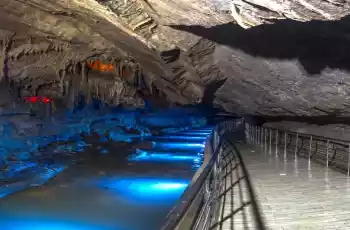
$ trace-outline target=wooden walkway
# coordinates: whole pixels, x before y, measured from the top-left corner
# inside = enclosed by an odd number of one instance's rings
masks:
[[[280,230],[295,230],[299,229],[320,230],[325,229],[329,230],[340,229],[338,230],[350,229],[350,180],[347,175],[333,170],[321,165],[311,162],[304,158],[299,157],[295,158],[294,154],[287,155],[285,160],[283,153],[277,154],[273,153],[270,155],[257,146],[238,145],[245,166],[248,171],[251,183],[267,229]],[[237,180],[243,175],[242,168],[237,161],[233,161],[234,163],[227,170],[234,169],[226,176],[226,183],[221,190],[223,191],[228,188],[233,187],[221,200],[222,211],[218,215],[224,217],[235,211],[233,218],[227,218],[223,223],[222,228],[215,229],[259,229],[254,223],[251,210],[252,206],[247,192],[246,181],[244,178]]]

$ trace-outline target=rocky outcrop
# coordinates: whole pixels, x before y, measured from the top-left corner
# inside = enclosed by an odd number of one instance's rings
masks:
[[[127,103],[142,107],[142,98],[146,95],[153,95],[166,100],[170,103],[184,104],[203,103],[219,107],[232,113],[266,116],[347,116],[350,111],[349,64],[350,45],[349,40],[350,25],[348,15],[350,7],[349,0],[306,1],[302,0],[210,0],[200,1],[178,0],[75,0],[59,1],[27,0],[5,0],[0,3],[1,33],[1,78],[15,82],[25,94],[49,94],[70,102],[81,92],[88,97],[92,95],[114,104]],[[130,71],[130,76],[124,77],[117,70],[113,73],[99,73],[86,68],[86,61],[96,57],[116,64],[122,62]]]

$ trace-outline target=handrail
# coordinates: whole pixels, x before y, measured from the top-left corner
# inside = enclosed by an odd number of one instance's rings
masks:
[[[308,134],[299,132],[291,131],[283,129],[268,127],[263,127],[265,128],[273,130],[279,130],[277,131],[287,132],[291,134],[296,134],[294,135],[298,134],[299,136],[303,136],[308,137],[313,136],[314,138],[315,139],[324,140],[328,141],[327,140],[341,144],[343,144],[347,142],[348,141],[334,138],[330,138],[322,136],[312,134]]]
[[[180,198],[178,202],[169,213],[166,218],[161,230],[183,230],[181,229],[207,230],[216,229],[216,226],[223,226],[226,220],[234,218],[236,211],[232,210],[226,217],[216,215],[220,215],[218,209],[224,208],[222,203],[225,198],[232,195],[234,186],[237,185],[241,190],[242,180],[248,180],[248,176],[244,174],[242,178],[233,179],[232,172],[238,173],[238,167],[242,166],[233,166],[242,159],[234,155],[238,155],[236,147],[235,149],[227,138],[222,138],[224,135],[222,131],[237,131],[237,127],[241,127],[244,132],[244,121],[241,119],[237,119],[233,122],[224,122],[217,125],[207,141],[211,141],[211,157],[209,162],[205,167],[196,181],[188,187]],[[252,199],[248,202],[242,201],[242,207],[239,207],[238,210],[245,210],[244,207],[248,205],[253,205],[253,196],[250,192]],[[223,188],[226,188],[226,182],[229,177],[231,181],[237,180],[232,186],[222,191]],[[242,191],[239,191],[241,196]],[[242,163],[237,164],[242,165]]]
[[[238,122],[232,127],[232,123],[224,122],[217,125],[207,141],[212,141],[211,157],[208,163],[196,181],[186,189],[179,201],[170,212],[166,218],[161,230],[180,230],[184,229],[205,230],[210,230],[225,226],[224,229],[234,229],[233,222],[226,226],[224,222],[235,215],[236,211],[243,210],[245,206],[252,205],[253,210],[255,229],[264,229],[263,222],[260,216],[258,207],[254,202],[254,191],[249,185],[249,176],[239,152],[232,141],[224,137],[221,131],[234,130]],[[252,125],[243,121],[241,124],[245,127],[246,140],[251,143],[261,145],[265,152],[272,154],[273,149],[277,155],[283,146],[284,158],[290,149],[294,147],[294,155],[305,154],[310,160],[315,155],[323,154],[326,159],[326,166],[334,162],[336,158],[342,163],[347,163],[348,175],[350,174],[350,142],[309,134]],[[241,207],[235,210],[231,207],[230,214],[223,216],[225,205],[225,200],[226,192],[233,188],[231,177],[231,186],[226,189],[226,177],[232,174],[231,170],[227,170],[228,166],[232,164],[236,160],[234,168],[228,167],[239,172],[238,167],[242,169],[244,175],[238,176],[235,184],[239,185],[241,180],[246,180],[250,197],[250,201],[243,202]],[[347,162],[342,158],[338,159],[341,153],[348,154]],[[191,217],[189,222],[184,221],[189,215]],[[195,212],[188,212],[195,206]],[[230,159],[234,154],[236,159]],[[233,194],[233,189],[230,194]]]
[[[321,157],[317,159],[325,160],[326,168],[331,164],[341,169],[347,169],[347,173],[350,177],[350,141],[343,140],[316,135],[297,132],[276,128],[259,126],[246,123],[246,138],[250,143],[261,145],[265,152],[268,149],[269,154],[271,154],[274,147],[276,155],[279,151],[280,145],[279,141],[283,135],[278,135],[284,133],[283,151],[285,158],[290,146],[294,147],[294,155],[301,155],[301,150],[305,150],[306,156],[310,161],[316,154]],[[304,141],[302,141],[299,147],[300,140],[307,140],[307,146],[304,148]],[[287,137],[290,137],[288,144],[287,143]],[[337,163],[333,163],[337,157]],[[335,152],[332,154],[332,150]]]
[[[213,167],[214,164],[218,156],[219,150],[218,148],[217,148],[212,156],[210,160],[200,175],[197,179],[193,184],[188,186],[180,198],[179,201],[170,212],[167,216],[164,224],[161,228],[161,230],[174,230],[178,224],[184,216],[197,195],[199,194],[201,188],[208,176]],[[213,134],[211,134],[210,137],[211,138]]]

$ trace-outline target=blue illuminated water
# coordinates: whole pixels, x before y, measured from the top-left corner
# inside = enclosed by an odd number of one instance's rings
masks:
[[[138,204],[165,205],[170,202],[176,201],[186,188],[189,183],[188,179],[163,178],[159,177],[111,177],[104,178],[100,178],[97,182],[97,186],[104,188],[123,196],[124,199],[131,203]]]
[[[188,155],[172,153],[164,153],[154,152],[140,151],[139,153],[134,155],[129,158],[132,161],[193,161],[195,162],[200,160],[202,156],[199,153],[197,154]]]
[[[210,135],[210,132],[208,131],[198,132],[200,131],[193,131],[189,132],[184,132],[183,135],[193,136],[194,135],[208,137],[206,136]]]
[[[161,140],[164,139],[170,140],[174,139],[179,140],[186,140],[187,142],[196,141],[205,141],[207,137],[206,135],[199,136],[187,135],[171,135],[167,136],[162,136],[154,138],[157,139]]]
[[[197,143],[187,142],[176,142],[174,143],[170,142],[166,142],[154,141],[153,144],[154,148],[168,150],[175,150],[194,151],[200,151],[204,149],[205,143],[204,141],[196,142]]]
[[[125,156],[123,148],[107,146],[108,142],[103,142],[90,153],[85,150],[80,154],[85,157],[75,165],[71,165],[46,184],[40,187],[35,187],[19,192],[0,200],[0,229],[13,230],[157,230],[167,214],[189,184],[195,172],[195,168],[199,167],[203,159],[204,140],[208,135],[208,130],[200,131],[192,131],[192,136],[185,132],[177,134],[150,139],[153,144],[153,149],[139,149]],[[37,180],[37,186],[42,185],[42,181]],[[46,176],[53,175],[47,172]],[[32,167],[32,165],[22,167]]]

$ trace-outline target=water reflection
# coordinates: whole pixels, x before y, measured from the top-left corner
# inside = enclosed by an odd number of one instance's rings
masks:
[[[124,199],[134,202],[139,202],[139,204],[149,203],[156,204],[167,203],[171,203],[175,200],[179,198],[189,183],[189,180],[175,179],[149,178],[135,178],[131,177],[129,178],[101,178],[98,182],[99,186],[106,188],[116,193]]]
[[[196,141],[203,141],[208,137],[206,136],[193,136],[185,135],[187,136],[176,135],[173,135],[169,136],[161,136],[156,138],[159,139],[174,139],[179,140]]]
[[[182,142],[184,143],[178,142],[174,143],[168,142],[153,142],[153,146],[156,148],[161,148],[165,150],[176,150],[174,149],[181,150],[188,150],[190,151],[198,149],[199,150],[203,149],[205,147],[205,143],[196,143]]]
[[[138,150],[136,154],[130,157],[129,158],[130,161],[182,161],[199,162],[201,159],[201,155],[199,152],[197,155],[193,154],[186,154],[188,155],[182,154],[170,153],[152,152]]]
[[[11,218],[3,216],[0,220],[1,229],[12,230],[127,230],[126,228],[110,227],[104,227],[100,225],[88,224],[86,222],[82,223],[75,221],[70,221],[66,219],[65,220],[51,219],[53,218],[48,219],[40,218]]]

